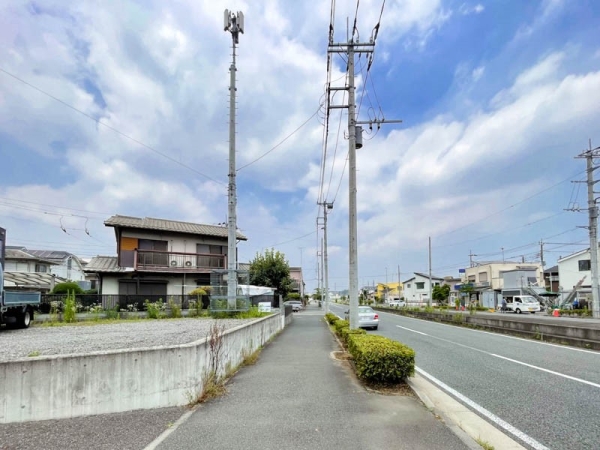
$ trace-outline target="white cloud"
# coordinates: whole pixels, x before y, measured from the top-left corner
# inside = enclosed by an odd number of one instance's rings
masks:
[[[486,8],[481,4],[477,3],[479,4],[469,5],[465,3],[464,3],[459,7],[459,12],[463,15],[479,14],[483,12]]]

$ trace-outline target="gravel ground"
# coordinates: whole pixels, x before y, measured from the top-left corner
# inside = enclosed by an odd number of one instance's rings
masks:
[[[0,362],[10,361],[19,358],[26,358],[31,355],[42,356],[72,354],[86,354],[91,352],[100,351],[174,345],[189,343],[206,337],[214,320],[210,319],[188,319],[152,320],[106,324],[92,322],[78,325],[53,327],[33,326],[27,329],[15,330],[0,328],[0,339],[2,343],[2,351],[0,351]],[[221,319],[218,323],[228,329],[257,319]]]

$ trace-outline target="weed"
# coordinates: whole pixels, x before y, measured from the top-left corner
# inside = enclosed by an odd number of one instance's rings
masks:
[[[484,450],[495,450],[495,447],[490,444],[489,442],[485,441],[480,438],[477,438],[476,441]]]
[[[181,307],[175,303],[173,299],[170,299],[168,303],[170,312],[169,316],[172,318],[182,318]]]
[[[106,319],[112,320],[121,318],[120,317],[119,309],[119,305],[114,306],[116,307],[106,309],[105,311],[105,315]]]
[[[464,315],[459,313],[457,313],[453,315],[452,320],[454,322],[460,324],[464,323],[465,319],[464,320]]]
[[[69,291],[65,300],[64,309],[64,313],[63,317],[64,321],[68,323],[72,323],[76,321],[77,306],[76,305],[75,295],[73,291]]]
[[[164,317],[164,313],[165,305],[161,299],[156,302],[151,302],[147,300],[143,303],[146,307],[147,313],[148,318],[153,319],[159,319]]]
[[[35,357],[40,356],[41,353],[38,351],[37,350],[30,352],[28,355],[28,357]]]

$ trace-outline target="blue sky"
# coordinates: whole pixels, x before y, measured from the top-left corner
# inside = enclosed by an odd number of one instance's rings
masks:
[[[348,174],[344,164],[348,145],[344,135],[345,114],[335,111],[330,114],[329,144],[323,164],[323,109],[295,133],[323,102],[330,2],[232,1],[222,2],[120,2],[116,4],[59,1],[3,2],[0,9],[0,225],[8,229],[8,245],[67,250],[84,257],[115,254],[114,234],[102,224],[112,214],[156,217],[213,224],[227,221],[228,77],[231,38],[222,28],[224,8],[244,11],[247,25],[238,50],[238,226],[250,239],[239,247],[242,262],[272,246],[285,253],[291,265],[302,264],[309,289],[316,287],[317,204],[320,193],[335,206],[329,216],[330,287],[336,289],[348,288]],[[600,146],[600,5],[593,1],[497,1],[387,0],[383,11],[373,65],[365,84],[365,58],[357,59],[357,94],[361,121],[376,116],[404,120],[401,125],[384,125],[378,133],[365,134],[365,145],[358,153],[358,197],[359,285],[396,280],[399,266],[403,280],[413,271],[428,271],[428,237],[432,238],[432,263],[435,276],[458,275],[458,269],[469,265],[469,252],[477,262],[504,258],[539,262],[540,239],[544,241],[546,265],[587,246],[587,213],[564,211],[576,204],[586,208],[586,190],[583,184],[585,162],[574,157],[589,145]],[[356,24],[361,40],[367,40],[378,19],[382,2],[361,0]],[[336,1],[335,41],[346,40],[346,20],[354,21],[356,1]],[[346,64],[336,56],[331,78],[342,84]],[[255,161],[293,132],[292,136],[265,157]]]

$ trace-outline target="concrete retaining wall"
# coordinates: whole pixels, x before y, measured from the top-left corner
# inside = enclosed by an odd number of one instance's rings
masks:
[[[89,353],[85,355],[71,355],[30,358],[0,363],[0,423],[4,423],[64,418],[89,415],[184,405],[201,392],[202,379],[208,366],[210,354],[206,338],[193,343],[175,346]],[[255,351],[284,327],[281,315],[273,315],[224,332],[223,361],[219,371],[223,374],[226,367],[237,367],[245,356]]]
[[[591,349],[600,350],[600,328],[585,327],[585,322],[576,326],[551,323],[543,321],[536,321],[533,317],[531,321],[511,320],[507,318],[496,318],[473,315],[466,313],[432,313],[408,311],[402,315],[434,321],[481,328],[488,330],[531,338],[538,340],[558,343]],[[380,308],[373,308],[383,311],[398,314],[402,311]],[[462,315],[462,321],[457,321],[453,318],[457,315]]]

